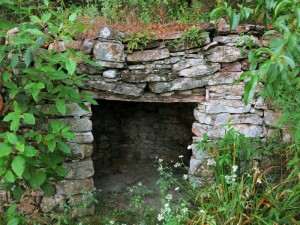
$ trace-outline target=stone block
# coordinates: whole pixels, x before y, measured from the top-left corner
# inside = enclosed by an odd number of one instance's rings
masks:
[[[213,92],[226,96],[243,96],[244,94],[244,85],[242,84],[235,85],[225,84],[218,85],[208,86],[207,85],[207,89],[211,92]]]
[[[184,77],[194,77],[208,75],[218,71],[220,68],[220,64],[216,63],[212,63],[210,64],[195,66],[193,66],[189,68],[179,71],[179,76]]]
[[[154,50],[137,51],[130,54],[128,54],[127,59],[128,62],[138,62],[153,61],[167,58],[170,56],[169,51],[168,49],[156,49]]]
[[[176,76],[175,74],[171,73],[166,73],[164,70],[159,74],[150,73],[150,74],[145,73],[145,71],[141,70],[138,71],[138,73],[131,71],[125,70],[121,72],[121,75],[122,81],[132,83],[136,83],[155,82],[164,82],[174,80],[174,79]]]
[[[60,122],[62,122],[67,126],[71,127],[71,131],[76,132],[87,132],[92,130],[92,122],[90,119],[86,118],[63,118],[61,119],[50,119],[49,122],[55,121]]]
[[[243,134],[247,137],[264,137],[266,134],[262,126],[249,124],[234,124],[232,127],[237,131]]]
[[[81,179],[85,179],[93,176],[94,172],[94,168],[92,159],[90,157],[83,160],[72,162],[68,162],[63,164],[63,167],[67,169],[68,173],[68,175],[64,178],[67,179],[76,179],[74,180]]]
[[[245,113],[250,112],[251,108],[251,106],[250,104],[246,105],[244,103],[242,100],[211,100],[205,104],[207,104],[206,111],[206,113],[216,114],[217,113],[234,113],[232,114],[241,113]]]
[[[221,69],[222,71],[233,72],[240,72],[242,71],[242,67],[240,62],[235,62],[231,63],[222,63],[221,67],[223,68]]]
[[[88,111],[87,111],[83,109],[77,104],[74,103],[74,104],[67,103],[66,105],[67,109],[66,114],[63,115],[59,113],[52,114],[51,111],[51,107],[55,108],[55,106],[54,104],[50,104],[38,105],[37,108],[42,112],[45,114],[49,115],[64,116],[68,116],[81,117],[86,116],[88,117],[92,115],[91,111],[91,107],[90,103],[86,103],[84,104],[88,107]]]
[[[205,78],[202,78],[206,80],[208,85],[214,85],[227,84],[231,84],[237,79],[241,76],[242,72],[217,72],[217,73],[203,77]]]
[[[94,59],[99,60],[111,62],[125,62],[125,56],[124,49],[124,45],[119,43],[105,42],[99,42],[99,41],[95,43],[93,50]]]
[[[63,52],[67,51],[68,48],[78,50],[80,50],[82,46],[82,42],[80,41],[57,41],[59,42],[52,43],[49,45],[48,50],[51,51],[59,52]]]
[[[265,124],[270,126],[274,126],[278,125],[278,121],[280,118],[282,114],[279,112],[274,111],[270,110],[265,110],[264,113],[264,118]]]
[[[98,35],[99,38],[107,39],[112,40],[117,40],[121,39],[126,38],[126,34],[124,32],[116,30],[113,29],[108,27],[105,27],[101,29]]]
[[[60,195],[72,195],[81,194],[85,192],[92,192],[94,187],[94,183],[92,178],[87,178],[89,179],[79,180],[64,180],[57,183],[56,186],[57,194]]]
[[[208,81],[200,79],[190,78],[177,78],[170,82],[158,82],[150,83],[149,86],[150,90],[155,93],[161,93],[174,91],[181,90],[187,90],[202,87],[206,85],[207,85]]]
[[[44,196],[42,199],[40,207],[43,213],[48,213],[53,211],[56,212],[63,212],[63,208],[66,203],[66,197],[63,195],[53,195],[55,196],[48,197]]]
[[[173,71],[179,71],[190,67],[195,66],[205,65],[206,63],[204,59],[203,60],[203,56],[202,59],[185,59],[178,62],[173,65],[172,68]]]
[[[81,143],[79,144],[88,143],[92,143],[94,139],[93,136],[92,132],[86,132],[82,133],[75,133],[75,139],[72,140],[68,140],[69,142],[74,143]]]
[[[208,57],[207,55],[207,60],[211,62],[216,62],[223,63],[234,62],[246,57],[241,55],[241,49],[233,47],[227,46],[217,46],[213,48],[212,48],[207,51]]]
[[[91,144],[84,144],[72,143],[68,143],[69,146],[71,150],[72,159],[83,159],[92,155],[93,151],[93,145]]]
[[[239,35],[231,34],[233,35],[219,36],[214,37],[213,41],[215,41],[222,44],[231,44],[233,47],[233,45],[242,46],[248,44],[249,44],[249,42],[253,43],[256,46],[262,46],[262,45],[258,38],[252,35],[243,36]]]
[[[117,77],[117,70],[107,70],[103,72],[103,77],[110,79],[113,79]]]
[[[108,68],[110,69],[115,68],[120,69],[125,67],[125,63],[121,62],[111,62],[100,60],[95,60],[95,63],[96,61],[99,65],[99,69],[95,72],[93,73],[89,72],[86,73],[90,74],[95,74],[100,73],[97,71],[101,71],[100,66],[103,70],[103,68]]]

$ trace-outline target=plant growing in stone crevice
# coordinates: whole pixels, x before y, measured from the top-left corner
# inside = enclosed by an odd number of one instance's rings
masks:
[[[17,200],[21,198],[24,189],[28,188],[36,190],[41,188],[47,195],[51,195],[53,191],[52,180],[65,176],[67,171],[61,166],[66,156],[70,155],[70,149],[66,141],[75,137],[68,127],[65,127],[63,123],[53,121],[46,125],[47,117],[38,105],[48,103],[53,105],[49,112],[65,114],[67,110],[66,103],[75,103],[86,109],[84,101],[95,103],[89,94],[79,91],[78,87],[82,85],[85,76],[77,76],[75,72],[77,61],[86,58],[82,53],[69,49],[65,52],[49,51],[43,47],[49,43],[64,40],[71,40],[74,33],[83,29],[75,23],[76,17],[75,13],[68,15],[61,15],[53,9],[48,1],[44,1],[45,5],[41,8],[37,7],[42,16],[30,15],[30,21],[23,22],[15,29],[15,33],[10,32],[7,37],[6,32],[1,32],[1,36],[6,38],[7,43],[0,46],[0,64],[1,94],[4,100],[4,106],[0,117],[5,124],[4,131],[0,135],[1,140],[0,147],[0,176],[4,183],[5,189],[11,192],[13,197]],[[0,4],[11,9],[16,14],[27,13],[21,9],[14,8],[14,1],[7,1]],[[1,20],[0,24],[1,28],[5,21]]]

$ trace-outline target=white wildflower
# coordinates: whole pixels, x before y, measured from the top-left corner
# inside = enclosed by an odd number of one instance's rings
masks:
[[[181,163],[178,162],[174,164],[175,169],[176,168],[181,166]]]
[[[262,183],[262,181],[259,177],[256,182],[260,184]]]
[[[180,155],[179,158],[183,158],[183,155]]]
[[[183,213],[187,213],[188,212],[188,208],[184,207],[182,210]]]
[[[171,194],[167,194],[165,198],[168,200],[172,200],[173,196]]]
[[[162,221],[164,218],[162,214],[158,214],[158,218],[157,216],[158,221]]]
[[[191,150],[192,149],[192,145],[188,145],[187,148],[189,150]]]
[[[200,208],[199,213],[205,213],[205,212],[202,208],[201,210]]]
[[[229,184],[230,184],[231,180],[231,176],[230,175],[226,175],[225,178],[226,183]]]
[[[188,179],[188,175],[186,174],[184,174],[183,177],[186,181]]]
[[[163,169],[163,167],[161,166],[157,169],[160,171],[164,170]]]
[[[237,165],[233,165],[232,168],[233,172],[236,172],[238,170],[238,166]]]
[[[178,191],[179,189],[179,187],[177,187],[173,190]]]
[[[159,163],[163,162],[163,159],[159,159],[158,161]]]
[[[139,181],[138,186],[142,186],[142,182],[140,182]]]
[[[213,159],[208,159],[207,161],[207,165],[210,166],[215,166],[216,165],[216,161]]]
[[[111,221],[113,220],[109,221],[109,224],[115,224],[115,221]]]
[[[177,219],[180,219],[181,217],[178,213],[176,216]]]

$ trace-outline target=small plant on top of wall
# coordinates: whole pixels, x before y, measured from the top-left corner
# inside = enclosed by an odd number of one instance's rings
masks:
[[[172,49],[175,49],[182,46],[190,48],[202,46],[201,45],[204,43],[208,33],[203,31],[198,27],[194,26],[192,26],[184,31],[179,39],[172,40],[167,42],[168,47]]]
[[[154,35],[153,35],[146,31],[141,31],[143,32],[131,32],[129,37],[122,39],[122,42],[125,42],[128,50],[130,52],[133,50],[139,49],[143,50],[147,45],[149,43],[153,40],[154,40]]]
[[[64,52],[54,50],[48,51],[48,43],[57,43],[61,41],[70,41],[75,32],[79,32],[84,29],[76,22],[76,14],[65,14],[56,11],[48,1],[44,0],[44,4],[36,6],[30,5],[28,9],[31,13],[38,11],[38,15],[30,14],[23,8],[19,9],[14,1],[8,0],[0,3],[1,7],[6,7],[13,15],[23,15],[23,21],[17,25],[4,20],[0,21],[1,30],[0,36],[6,38],[6,44],[0,45],[0,78],[1,100],[0,104],[2,132],[0,136],[0,175],[5,190],[11,192],[13,198],[17,203],[26,189],[41,190],[49,197],[53,192],[53,180],[59,180],[68,173],[62,166],[65,158],[71,153],[66,141],[76,136],[63,123],[54,121],[47,124],[47,117],[39,105],[50,104],[50,112],[54,114],[60,114],[64,115],[67,111],[66,103],[75,103],[87,110],[84,101],[95,103],[90,94],[79,91],[78,87],[82,85],[85,76],[77,76],[75,72],[78,61],[86,58],[82,53],[69,49]],[[20,222],[17,217],[7,217],[8,221],[13,220],[12,225]]]

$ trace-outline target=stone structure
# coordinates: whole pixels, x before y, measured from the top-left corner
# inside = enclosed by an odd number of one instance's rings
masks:
[[[94,61],[99,63],[102,67],[96,67],[81,63],[78,68],[77,74],[88,74],[88,79],[83,88],[91,91],[96,99],[100,99],[139,102],[182,103],[186,102],[198,104],[190,113],[194,116],[194,122],[191,128],[194,134],[194,140],[199,139],[205,132],[213,138],[221,137],[225,133],[227,123],[232,123],[234,128],[249,137],[258,137],[265,138],[273,131],[268,127],[274,123],[274,112],[267,109],[262,100],[258,99],[246,106],[243,101],[243,93],[244,83],[233,85],[231,84],[247,69],[248,63],[245,56],[241,54],[241,47],[246,42],[240,34],[242,32],[250,37],[255,45],[261,45],[260,35],[262,31],[261,27],[250,25],[240,26],[230,32],[228,24],[221,20],[217,27],[209,29],[206,39],[202,46],[193,47],[169,47],[166,40],[156,40],[148,44],[145,48],[128,52],[126,44],[120,41],[127,34],[107,28],[102,29],[95,40],[89,40],[70,42],[63,42],[49,47],[62,51],[69,47],[82,50],[85,54],[89,54]],[[96,144],[107,150],[109,143],[102,142],[104,137],[93,137],[92,130],[91,111],[86,112],[74,105],[69,105],[70,111],[64,116],[59,119],[69,125],[76,134],[76,139],[69,142],[72,152],[72,158],[66,161],[64,166],[69,169],[69,173],[65,180],[56,184],[56,193],[52,198],[45,197],[40,193],[25,193],[24,198],[30,206],[25,213],[31,213],[35,211],[49,212],[51,210],[61,210],[61,203],[73,205],[79,204],[82,198],[82,191],[91,192],[94,186],[93,181],[94,169],[91,157],[93,150],[92,141],[96,138]],[[197,151],[193,148],[190,164],[190,173],[201,177],[201,165],[205,164],[205,156],[202,151]],[[92,206],[73,213],[84,215],[93,213],[93,206]],[[9,196],[0,191],[0,205],[9,202]],[[146,156],[141,152],[138,157],[151,157],[155,156],[154,151]],[[72,201],[66,197],[72,195]],[[46,112],[48,106],[43,106]],[[176,38],[181,38],[177,33]]]

